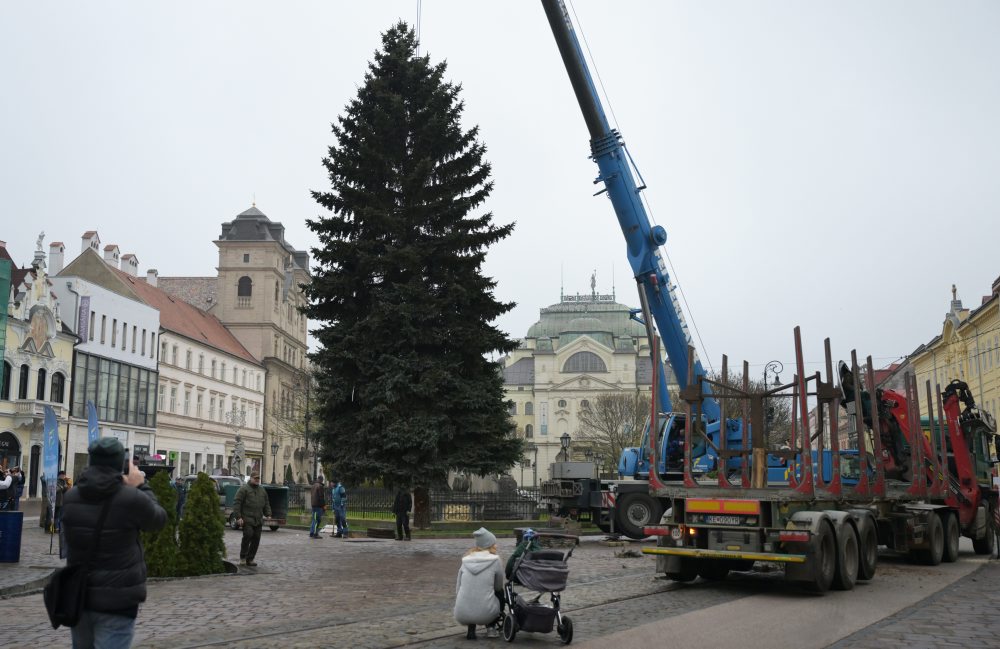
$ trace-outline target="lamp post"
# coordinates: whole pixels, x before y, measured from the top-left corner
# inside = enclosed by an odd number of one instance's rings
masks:
[[[600,453],[596,453],[595,459],[597,466],[597,476],[600,480],[603,467],[603,462],[604,456]]]
[[[569,451],[571,439],[568,433],[564,432],[559,438],[562,451],[563,461],[568,462],[570,458]]]
[[[587,448],[584,453],[585,458],[588,463],[594,462],[594,452],[591,448]],[[597,476],[599,479],[599,470]],[[596,469],[596,462],[595,467]]]
[[[272,485],[276,484],[276,475],[275,471],[276,467],[276,457],[279,447],[277,440],[273,440],[271,444],[272,462],[272,476],[271,483]]]
[[[780,387],[781,384],[779,375],[782,370],[783,372],[783,364],[777,360],[771,360],[765,365],[763,375],[763,380],[765,391],[768,386],[767,378],[769,373],[773,373],[775,378],[774,383],[774,387]]]

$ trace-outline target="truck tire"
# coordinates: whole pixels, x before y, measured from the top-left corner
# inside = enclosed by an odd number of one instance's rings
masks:
[[[941,563],[944,550],[944,529],[940,517],[933,512],[928,515],[926,536],[928,547],[909,551],[911,557],[917,561],[926,565],[935,566]]]
[[[844,522],[837,537],[837,554],[836,567],[832,584],[833,589],[845,591],[853,589],[858,575],[860,560],[858,534],[852,522],[849,520]]]
[[[870,516],[863,516],[858,519],[859,561],[857,581],[867,581],[873,579],[876,573],[878,558],[878,539],[874,521]]]
[[[658,524],[662,513],[660,504],[653,498],[647,494],[641,493],[629,493],[620,496],[615,511],[615,529],[633,539],[641,539],[646,537],[643,531],[644,527]]]
[[[995,549],[995,531],[990,521],[994,514],[989,502],[984,503],[985,515],[987,523],[984,537],[980,539],[973,539],[973,546],[974,550],[977,555],[992,555]]]
[[[942,558],[943,563],[950,563],[958,561],[960,534],[959,524],[955,514],[949,511],[945,511],[940,514],[943,522],[944,534],[944,548]]]
[[[804,588],[813,592],[820,593],[826,592],[832,585],[837,566],[837,547],[836,538],[832,527],[828,520],[821,520],[813,540],[815,550],[813,560],[815,562],[812,579],[803,583]]]

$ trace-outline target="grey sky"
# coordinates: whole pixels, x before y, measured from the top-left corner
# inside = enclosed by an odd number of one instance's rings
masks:
[[[802,324],[809,361],[820,361],[823,336],[831,336],[838,357],[854,346],[883,365],[938,334],[954,282],[966,306],[976,306],[1000,271],[995,252],[1000,241],[1000,38],[1000,4],[993,2],[604,2],[577,0],[575,6],[620,127],[646,181],[654,219],[669,231],[667,249],[713,365],[724,352],[759,369],[772,357],[784,361],[790,379],[793,325]],[[303,220],[320,213],[308,190],[328,188],[320,161],[332,139],[328,127],[355,93],[383,31],[398,19],[415,21],[417,1],[394,2],[5,2],[0,5],[0,173],[4,210],[2,235],[18,261],[28,262],[39,230],[77,252],[81,232],[91,229],[166,275],[214,275],[219,224],[249,207],[255,194],[258,208],[285,225],[288,240],[301,249],[315,244]],[[620,233],[608,200],[595,197],[587,134],[540,5],[535,1],[423,0],[423,48],[464,86],[465,126],[479,124],[497,184],[489,206],[498,222],[518,221],[514,235],[491,253],[486,271],[499,281],[498,296],[520,304],[499,323],[514,336],[522,336],[543,307],[558,300],[562,280],[568,293],[586,292],[595,269],[599,292],[611,292],[613,272],[619,302],[637,303]]]

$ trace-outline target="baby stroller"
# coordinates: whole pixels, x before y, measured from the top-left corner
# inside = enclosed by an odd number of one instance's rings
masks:
[[[563,644],[569,644],[574,636],[572,620],[560,612],[560,593],[566,588],[569,571],[567,562],[572,552],[571,548],[566,551],[555,549],[544,549],[527,552],[516,560],[513,571],[512,578],[506,581],[504,587],[504,608],[501,625],[503,638],[508,642],[513,642],[518,631],[549,633],[555,628]],[[528,599],[514,591],[515,584],[538,593],[535,597]],[[540,601],[544,594],[549,594],[552,604],[548,605]]]

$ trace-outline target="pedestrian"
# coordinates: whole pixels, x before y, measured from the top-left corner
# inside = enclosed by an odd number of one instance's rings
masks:
[[[309,537],[316,539],[321,538],[320,531],[322,528],[321,520],[326,509],[326,501],[324,479],[322,475],[318,475],[311,489],[311,498],[312,516]]]
[[[260,473],[256,470],[252,470],[249,482],[241,486],[235,497],[234,510],[237,520],[237,524],[243,528],[243,534],[240,552],[240,564],[253,567],[258,564],[254,561],[259,545],[264,518],[270,518],[272,514],[268,496],[265,489],[260,485]]]
[[[57,484],[55,505],[54,520],[55,530],[57,533],[61,531],[61,524],[64,500],[64,496],[70,486],[66,472],[61,470],[57,476]],[[119,467],[119,472],[121,471],[121,467]]]
[[[8,510],[13,491],[14,479],[12,474],[0,466],[0,510]]]
[[[88,449],[89,463],[80,477],[77,486],[67,491],[63,499],[62,519],[68,550],[67,562],[70,566],[86,563],[100,519],[104,519],[87,577],[87,590],[79,623],[71,629],[72,647],[130,647],[132,642],[139,605],[146,600],[146,566],[139,532],[153,532],[164,527],[167,515],[146,483],[144,474],[132,464],[127,475],[121,474],[126,455],[124,447],[115,437],[105,437],[93,442]]]
[[[335,517],[335,526],[336,528],[334,536],[337,538],[349,538],[349,534],[348,525],[346,517],[346,505],[347,493],[342,483],[338,480],[332,490],[331,499]]]
[[[411,537],[409,522],[409,513],[412,507],[412,498],[408,489],[398,488],[394,500],[392,507],[392,511],[395,515],[396,526],[395,539],[410,541]]]
[[[186,502],[186,491],[183,479],[179,475],[175,480],[174,486],[177,494],[176,515],[177,520],[180,520],[184,506]]]
[[[456,586],[456,598],[453,614],[459,624],[467,625],[467,639],[476,639],[476,625],[487,625],[487,638],[498,637],[497,623],[502,609],[504,574],[502,562],[497,550],[495,535],[485,528],[481,527],[474,533],[475,547],[466,552],[458,574]]]
[[[20,467],[14,467],[12,470],[12,478],[17,482],[11,488],[13,491],[13,511],[19,511],[19,502],[23,494],[25,482],[25,477]]]

